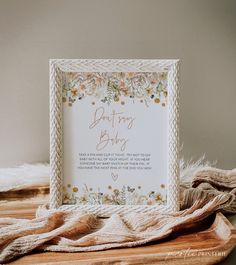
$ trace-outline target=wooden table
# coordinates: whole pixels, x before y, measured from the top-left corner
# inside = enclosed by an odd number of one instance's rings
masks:
[[[125,264],[193,264],[212,264],[226,258],[221,256],[217,257],[206,255],[201,257],[189,255],[195,250],[204,251],[210,248],[213,249],[217,249],[220,244],[225,246],[225,234],[221,239],[221,236],[214,225],[206,224],[206,227],[201,229],[203,231],[196,231],[195,233],[187,234],[161,241],[157,244],[150,244],[140,247],[115,249],[103,251],[76,253],[57,253],[53,252],[41,253],[33,252],[31,255],[23,256],[10,264],[20,264],[24,265],[31,264],[49,264],[47,265],[56,264],[64,265],[75,264]],[[22,201],[18,201],[6,202],[0,201],[0,217],[29,218],[34,218],[36,208],[41,204],[46,202],[48,197],[35,198]],[[229,231],[233,230],[226,218],[222,215],[217,222],[229,225]],[[226,257],[231,250],[233,248],[227,245],[226,250],[228,251]],[[234,240],[236,240],[236,234],[235,236]]]

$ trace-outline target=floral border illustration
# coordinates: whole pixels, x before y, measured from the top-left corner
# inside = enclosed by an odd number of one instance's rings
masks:
[[[72,186],[71,184],[67,184],[67,185],[63,187],[63,204],[70,204],[75,205],[73,204],[92,205],[99,205],[103,204],[108,205],[156,205],[154,204],[162,205],[166,204],[166,198],[163,194],[165,191],[165,185],[163,184],[160,185],[162,192],[152,191],[145,195],[143,195],[141,190],[142,188],[141,186],[133,187],[123,185],[121,189],[117,188],[113,188],[110,184],[107,188],[107,192],[101,192],[99,188],[97,192],[90,188],[85,184],[81,191],[78,186]]]
[[[94,98],[93,105],[98,100],[103,103],[111,104],[115,102],[125,106],[125,100],[129,99],[143,103],[147,106],[152,102],[157,104],[161,104],[163,107],[167,105],[168,92],[167,87],[167,72],[80,72],[65,72],[63,79],[63,102],[68,104],[68,106],[72,106],[75,101],[80,100],[87,96],[93,96]]]

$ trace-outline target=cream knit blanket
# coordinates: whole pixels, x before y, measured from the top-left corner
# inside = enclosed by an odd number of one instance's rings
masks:
[[[186,181],[181,184],[181,211],[175,213],[169,214],[158,213],[154,214],[137,214],[133,213],[122,216],[115,214],[109,218],[103,219],[87,213],[78,211],[64,212],[58,211],[43,217],[39,217],[32,220],[7,218],[0,218],[0,264],[5,263],[13,259],[28,253],[35,249],[46,251],[62,251],[66,252],[89,251],[101,250],[119,247],[131,247],[159,240],[165,238],[178,231],[189,229],[192,227],[200,225],[201,221],[216,211],[220,210],[229,213],[236,213],[236,170],[229,171],[212,168],[206,168],[197,171],[193,174],[191,182]]]

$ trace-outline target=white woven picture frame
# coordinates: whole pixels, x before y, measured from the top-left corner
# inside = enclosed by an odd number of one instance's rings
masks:
[[[164,212],[171,212],[179,210],[179,77],[179,60],[155,60],[123,59],[51,59],[49,63],[50,71],[50,164],[51,168],[50,179],[50,210],[57,209],[66,210],[74,210],[76,209],[90,212],[102,216],[109,216],[115,213],[122,214],[133,212],[151,213],[159,211]],[[62,103],[62,73],[65,72],[159,72],[161,71],[168,71],[168,161],[167,200],[167,205],[161,205],[152,206],[144,205],[123,205],[119,206],[113,205],[62,205],[63,173],[63,144]]]

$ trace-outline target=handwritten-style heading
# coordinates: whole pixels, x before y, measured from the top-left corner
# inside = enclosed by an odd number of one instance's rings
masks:
[[[119,132],[118,130],[120,126],[125,126],[128,130],[132,129],[134,125],[135,117],[129,116],[124,115],[124,112],[117,112],[113,109],[109,114],[105,113],[105,108],[101,106],[101,107],[97,108],[93,114],[91,124],[89,125],[89,129],[92,129],[99,125],[106,123],[113,129],[115,129],[115,136],[111,136],[111,134],[106,130],[101,130],[98,142],[96,145],[96,151],[100,151],[104,149],[109,145],[116,146],[114,145],[119,145],[121,151],[125,151],[129,139],[124,137],[120,137]]]

